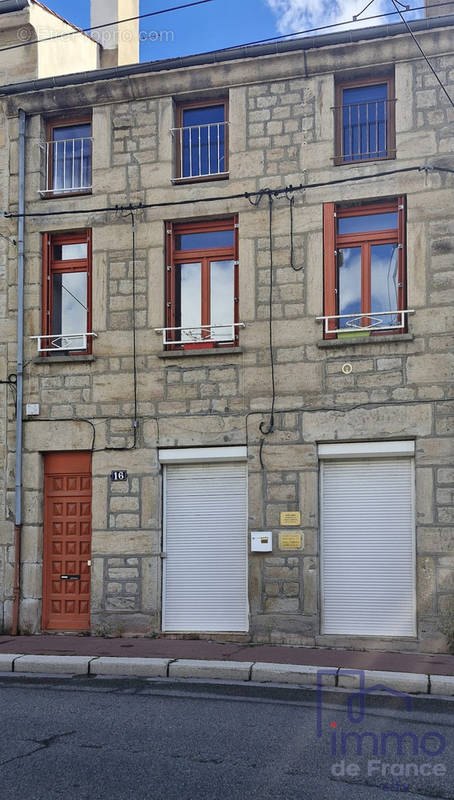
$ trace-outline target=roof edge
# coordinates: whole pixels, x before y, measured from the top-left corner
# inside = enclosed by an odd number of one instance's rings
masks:
[[[27,7],[31,5],[30,0],[0,0],[0,14],[10,13],[22,10]]]
[[[10,84],[0,88],[0,96],[8,96],[48,89],[53,89],[70,85],[78,85],[148,73],[175,70],[189,67],[209,65],[242,59],[276,55],[298,51],[302,51],[346,44],[352,44],[365,40],[381,39],[401,35],[410,35],[404,22],[336,32],[315,37],[301,37],[270,43],[238,46],[181,57],[126,65],[57,76],[14,84]],[[454,15],[425,18],[411,22],[412,32],[419,32],[450,27],[454,27]]]

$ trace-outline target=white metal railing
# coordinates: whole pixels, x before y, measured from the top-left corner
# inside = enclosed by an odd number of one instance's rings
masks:
[[[391,112],[395,99],[370,101],[353,104],[346,104],[334,108],[335,113],[341,115],[342,142],[340,144],[342,152],[338,155],[345,160],[352,160],[369,159],[389,156],[394,153],[389,152],[390,143],[388,139],[388,128]]]
[[[33,336],[29,338],[38,341],[38,352],[50,352],[86,350],[88,346],[88,337],[92,337],[97,338],[97,334],[93,332],[85,333],[63,334],[59,335],[56,334]]]
[[[46,143],[46,174],[45,188],[39,191],[43,193],[59,194],[61,193],[91,190],[92,137],[84,137],[61,140],[54,140]]]
[[[228,173],[225,168],[226,162],[226,143],[228,122],[217,122],[171,129],[171,133],[177,144],[177,174],[174,179],[202,177],[212,175],[227,175]]]
[[[415,312],[411,309],[402,310],[336,315],[316,317],[317,321],[324,321],[324,334],[346,333],[354,331],[358,332],[387,329],[388,330],[404,330],[406,322],[406,316]],[[343,319],[347,320],[344,327],[339,327],[333,328],[329,327],[332,320],[341,320]],[[396,323],[391,320],[386,320],[382,317],[389,317],[396,318]],[[369,324],[363,324],[364,320],[369,320]]]
[[[163,335],[163,346],[172,345],[196,343],[205,343],[227,341],[234,341],[236,337],[236,328],[245,328],[245,323],[232,323],[234,324],[205,325],[201,326],[179,327],[156,328],[155,333]],[[179,330],[181,339],[172,338],[168,339],[166,334],[178,332]],[[231,335],[220,335],[215,333],[219,330],[229,331]],[[186,339],[181,336],[185,334]]]

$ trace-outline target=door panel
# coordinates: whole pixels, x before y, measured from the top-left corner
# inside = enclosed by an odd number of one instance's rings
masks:
[[[163,631],[215,632],[248,630],[247,562],[247,465],[242,463],[207,463],[187,465],[168,465],[165,469],[164,503],[165,547],[163,594]]]
[[[68,453],[50,454],[45,457],[45,476],[43,592],[43,629],[56,630],[87,630],[90,626],[90,568],[88,564],[91,554],[91,515],[92,497],[91,474],[91,453]]]
[[[321,462],[322,605],[322,634],[334,634],[380,636],[416,636],[415,585],[414,465],[412,459],[404,458],[368,459]]]

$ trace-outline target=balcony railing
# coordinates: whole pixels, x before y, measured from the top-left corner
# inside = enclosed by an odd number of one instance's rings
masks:
[[[394,109],[395,99],[364,102],[355,104],[345,104],[334,108],[335,115],[337,122],[337,133],[338,139],[336,160],[342,163],[356,161],[380,158],[388,158],[395,155],[394,138]]]
[[[55,335],[43,335],[29,337],[33,340],[38,340],[38,353],[47,353],[67,351],[84,351],[88,349],[88,337],[97,338],[97,334],[93,332],[87,333],[79,333]]]
[[[226,169],[226,153],[228,134],[228,121],[212,123],[171,129],[171,133],[175,141],[176,147],[176,157],[177,173],[173,180],[229,175]]]
[[[92,137],[85,137],[60,140],[54,140],[46,143],[46,186],[41,190],[41,194],[58,194],[91,191]]]
[[[235,323],[231,324],[227,324],[181,327],[174,327],[158,328],[154,330],[158,334],[163,334],[163,346],[197,343],[230,342],[235,340],[237,335],[236,330],[245,327],[245,323]],[[169,333],[176,337],[174,338],[168,338]],[[176,338],[178,331],[181,338]]]
[[[338,334],[355,332],[359,333],[364,332],[382,330],[405,330],[406,324],[406,316],[415,312],[411,309],[402,310],[336,315],[316,317],[317,321],[324,321],[324,334]],[[334,320],[346,320],[345,324],[341,327],[330,327],[330,323]]]

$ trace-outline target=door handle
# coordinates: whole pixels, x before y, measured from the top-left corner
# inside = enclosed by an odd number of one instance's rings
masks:
[[[63,580],[80,580],[80,575],[71,575],[65,574],[67,575],[60,575],[60,579]]]

